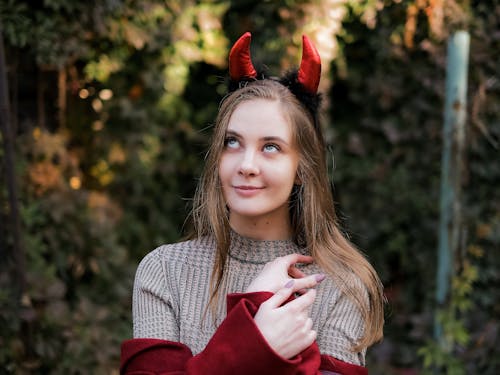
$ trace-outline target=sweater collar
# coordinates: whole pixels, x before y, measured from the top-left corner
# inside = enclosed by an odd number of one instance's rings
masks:
[[[306,249],[301,248],[290,239],[284,240],[259,240],[245,237],[232,230],[231,231],[231,243],[229,253],[230,257],[245,263],[260,264],[264,264],[277,258],[294,253],[307,254]]]

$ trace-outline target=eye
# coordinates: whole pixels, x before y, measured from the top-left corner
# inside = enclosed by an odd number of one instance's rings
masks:
[[[279,152],[280,151],[280,147],[278,145],[271,143],[264,145],[263,150],[264,152],[269,153]]]
[[[224,142],[225,147],[231,149],[235,149],[239,147],[239,142],[236,138],[232,137],[227,137]]]

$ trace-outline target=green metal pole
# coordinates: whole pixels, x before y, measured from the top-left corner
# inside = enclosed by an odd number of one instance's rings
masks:
[[[454,256],[460,244],[461,226],[461,180],[464,156],[466,109],[467,77],[469,53],[470,35],[465,31],[457,31],[451,35],[448,41],[446,77],[446,96],[444,114],[443,145],[442,158],[440,204],[440,213],[438,247],[438,259],[436,297],[437,308],[443,307],[449,299],[451,278],[454,270]],[[437,341],[442,343],[442,328],[436,319],[434,333]]]

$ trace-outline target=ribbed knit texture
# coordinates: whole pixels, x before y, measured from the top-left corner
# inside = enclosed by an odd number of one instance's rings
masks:
[[[184,343],[196,354],[202,351],[216,330],[213,317],[210,313],[205,314],[209,298],[210,277],[214,261],[215,241],[210,236],[194,240],[161,246],[144,257],[137,270],[133,294],[133,318],[135,338],[157,338]],[[316,288],[317,295],[311,310],[313,329],[318,332],[317,340],[321,353],[332,356],[343,361],[359,365],[364,365],[365,352],[351,352],[352,344],[363,335],[363,322],[358,309],[346,296],[342,295],[331,279],[327,278]],[[266,263],[278,257],[294,253],[306,254],[305,250],[288,240],[268,241],[260,241],[246,238],[232,232],[230,254],[226,271],[226,278],[223,286],[225,293],[242,293],[261,270]],[[322,273],[316,264],[301,266],[302,271],[307,274]],[[225,317],[225,299],[221,299],[222,305],[215,320],[220,323]]]

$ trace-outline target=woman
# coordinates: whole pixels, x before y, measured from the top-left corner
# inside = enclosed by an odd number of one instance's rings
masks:
[[[366,348],[382,338],[383,316],[382,286],[373,268],[342,234],[338,227],[327,175],[324,143],[318,119],[320,65],[319,54],[305,36],[301,68],[281,79],[268,78],[254,69],[249,54],[250,33],[245,33],[234,45],[230,54],[230,93],[221,104],[204,170],[194,201],[193,220],[197,234],[191,240],[159,247],[144,258],[137,270],[133,296],[134,338],[123,343],[121,374],[366,374],[364,359]]]

